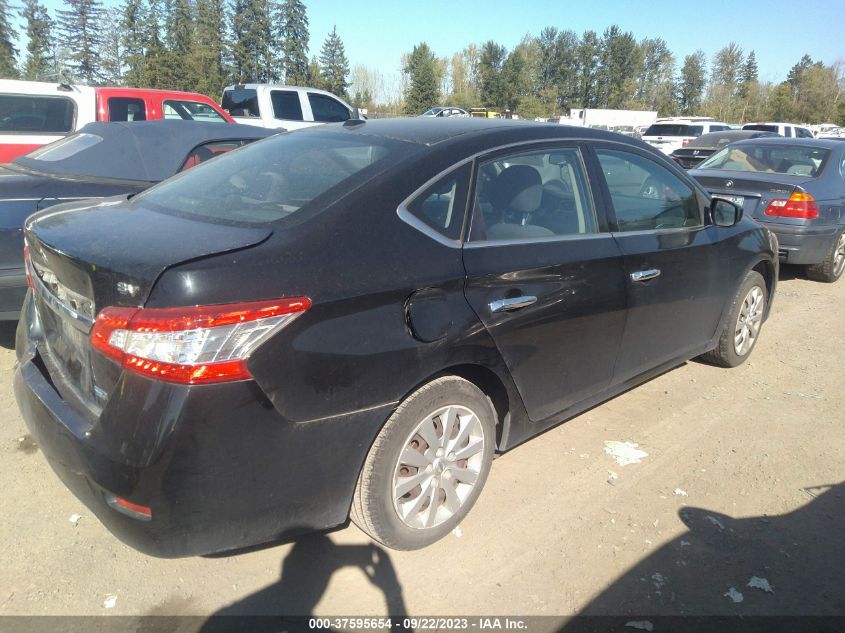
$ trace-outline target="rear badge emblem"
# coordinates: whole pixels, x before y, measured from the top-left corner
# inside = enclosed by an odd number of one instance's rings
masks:
[[[138,293],[139,287],[135,285],[122,281],[118,282],[116,286],[117,292],[123,295],[134,296]]]
[[[727,188],[731,188],[734,186],[734,182],[732,180],[728,180],[725,184],[726,189]]]

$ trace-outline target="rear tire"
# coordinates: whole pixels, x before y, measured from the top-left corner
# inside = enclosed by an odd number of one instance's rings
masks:
[[[722,367],[736,367],[746,360],[755,346],[761,329],[768,299],[766,283],[762,276],[757,271],[750,271],[746,277],[735,297],[728,316],[715,349],[701,356],[703,360]]]
[[[493,459],[496,415],[490,399],[471,382],[456,376],[443,376],[428,383],[406,398],[387,421],[371,447],[357,482],[350,517],[357,526],[375,540],[393,549],[409,550],[422,548],[440,539],[454,529],[467,514],[477,499],[486,480]]]
[[[826,257],[821,263],[807,266],[806,271],[807,276],[812,280],[829,283],[835,282],[842,276],[845,271],[845,229],[836,236]]]

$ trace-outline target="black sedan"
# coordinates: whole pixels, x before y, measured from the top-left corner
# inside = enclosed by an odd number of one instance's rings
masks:
[[[836,282],[845,273],[845,145],[842,141],[786,138],[766,138],[740,142],[723,149],[689,173],[715,195],[726,198],[744,207],[745,213],[762,223],[777,235],[780,244],[779,255],[782,262],[806,266],[807,275],[813,279],[825,282]]]
[[[73,134],[0,166],[0,320],[17,320],[27,287],[23,259],[23,227],[25,219],[34,212],[65,201],[137,193],[164,179],[217,155],[279,131],[247,126],[169,120],[132,123],[92,123]]]
[[[775,291],[778,263],[773,236],[729,201],[711,199],[684,171],[646,144],[607,132],[563,126],[471,119],[419,120],[352,121],[269,138],[180,175],[132,198],[64,205],[29,218],[26,229],[31,284],[17,333],[16,397],[28,426],[60,477],[118,537],[143,551],[162,556],[201,554],[284,538],[353,521],[373,538],[393,548],[420,548],[448,534],[475,504],[495,455],[696,355],[726,367],[743,363],[755,345]]]
[[[704,134],[671,153],[670,157],[686,169],[692,169],[696,167],[707,158],[731,143],[754,138],[767,137],[780,137],[778,133],[764,131],[750,130],[726,130]]]

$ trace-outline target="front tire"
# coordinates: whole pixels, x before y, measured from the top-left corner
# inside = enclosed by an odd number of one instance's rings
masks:
[[[757,271],[749,271],[735,298],[715,349],[703,355],[703,359],[716,365],[724,367],[735,367],[743,363],[750,355],[758,339],[766,309],[768,297],[766,283],[762,276]]]
[[[845,229],[836,236],[824,261],[818,264],[807,266],[806,271],[808,277],[813,280],[829,283],[835,282],[842,276],[845,271]]]
[[[355,524],[375,540],[393,549],[406,550],[422,548],[440,539],[454,529],[467,514],[477,499],[489,473],[494,451],[496,413],[489,398],[473,384],[457,376],[443,376],[428,383],[406,398],[387,421],[371,447],[357,482],[350,517]]]

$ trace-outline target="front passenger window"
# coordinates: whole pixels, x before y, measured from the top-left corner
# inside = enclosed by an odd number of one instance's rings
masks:
[[[597,153],[611,197],[615,213],[618,231],[642,231],[691,227],[702,226],[701,212],[696,192],[668,169],[649,159],[629,152],[600,149]]]

